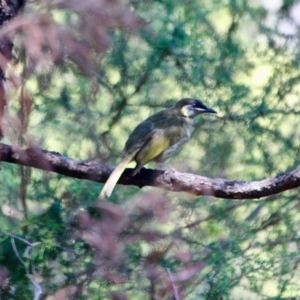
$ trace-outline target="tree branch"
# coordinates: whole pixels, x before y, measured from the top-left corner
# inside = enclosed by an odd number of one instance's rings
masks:
[[[279,174],[277,176],[258,181],[249,182],[236,180],[232,181],[220,178],[214,179],[192,174],[169,171],[152,170],[143,168],[137,176],[132,177],[131,174],[132,169],[126,169],[119,181],[119,184],[128,185],[133,185],[141,187],[148,186],[155,186],[167,190],[177,192],[187,192],[196,195],[207,195],[219,198],[236,199],[254,199],[264,197],[295,188],[300,186],[300,167],[292,171]],[[0,161],[41,169],[75,178],[84,179],[99,182],[105,182],[113,170],[112,166],[94,161],[80,161],[66,157],[56,152],[52,152],[40,149],[36,147],[30,147],[25,149],[0,143]]]

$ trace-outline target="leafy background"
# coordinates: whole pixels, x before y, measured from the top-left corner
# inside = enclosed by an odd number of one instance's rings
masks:
[[[151,114],[173,104],[182,97],[197,97],[218,111],[218,116],[204,116],[195,120],[195,129],[192,140],[168,163],[178,170],[207,176],[251,181],[269,177],[298,166],[300,129],[298,118],[300,111],[299,91],[300,63],[299,41],[300,1],[203,1],[191,0],[183,2],[166,0],[154,1],[88,1],[84,4],[74,0],[51,3],[28,2],[23,11],[3,29],[2,33],[13,39],[15,60],[8,66],[6,86],[8,101],[4,123],[5,142],[17,146],[34,145],[81,160],[93,160],[115,164],[119,161],[127,136],[137,124]],[[108,202],[100,202],[96,200],[102,185],[26,168],[2,163],[0,189],[1,218],[0,287],[2,299],[104,299],[296,299],[300,298],[299,281],[299,189],[258,200],[224,200],[163,191],[158,189],[117,186]]]

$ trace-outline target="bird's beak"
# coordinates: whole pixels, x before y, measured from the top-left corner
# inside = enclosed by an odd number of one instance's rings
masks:
[[[208,108],[204,111],[207,113],[213,113],[217,114],[217,113],[214,109],[210,108]]]
[[[199,111],[200,114],[200,112],[203,113],[217,113],[214,109],[210,108],[206,107],[208,108],[203,109],[205,108],[196,108],[195,110]]]

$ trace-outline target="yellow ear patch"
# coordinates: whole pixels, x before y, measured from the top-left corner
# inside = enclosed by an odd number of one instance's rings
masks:
[[[189,117],[189,112],[188,105],[185,106],[184,105],[181,109],[181,113],[186,117]]]

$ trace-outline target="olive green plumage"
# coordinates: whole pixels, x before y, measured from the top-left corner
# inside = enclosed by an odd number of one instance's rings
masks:
[[[202,113],[217,113],[212,109],[207,107],[199,100],[190,98],[186,98],[179,101],[172,107],[157,113],[151,116],[137,126],[130,135],[125,145],[123,158],[111,174],[109,178],[101,191],[100,198],[109,197],[114,187],[128,164],[132,161],[136,161],[136,166],[132,174],[133,176],[137,174],[142,167],[151,161],[162,163],[167,159],[186,142],[190,139],[193,128],[193,123],[192,119],[196,116]]]

